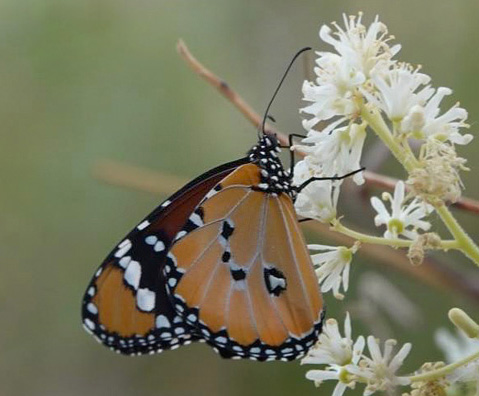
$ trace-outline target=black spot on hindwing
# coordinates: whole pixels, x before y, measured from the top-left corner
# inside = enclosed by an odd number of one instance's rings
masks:
[[[231,269],[230,271],[233,279],[236,281],[240,281],[245,279],[246,277],[246,271],[242,269]]]

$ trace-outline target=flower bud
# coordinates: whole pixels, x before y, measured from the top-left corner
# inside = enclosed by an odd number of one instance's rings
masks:
[[[461,330],[470,338],[479,338],[479,324],[474,321],[469,315],[462,310],[458,308],[452,308],[448,314],[449,318],[454,325]]]

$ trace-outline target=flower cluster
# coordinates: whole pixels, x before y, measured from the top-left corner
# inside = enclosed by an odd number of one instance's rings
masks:
[[[361,12],[358,16],[343,16],[344,27],[336,23],[320,27],[319,36],[323,42],[332,47],[331,51],[318,51],[314,70],[316,77],[315,81],[305,81],[302,88],[303,100],[308,104],[299,111],[307,117],[302,121],[307,135],[297,146],[306,156],[295,165],[293,183],[298,186],[312,178],[342,177],[361,168],[361,158],[366,137],[373,132],[382,140],[409,174],[407,180],[396,184],[394,194],[384,193],[381,200],[374,196],[370,204],[377,213],[373,221],[377,227],[385,227],[382,244],[410,247],[409,256],[413,263],[421,263],[426,249],[441,247],[441,239],[437,234],[429,233],[431,225],[427,217],[445,203],[459,200],[463,187],[459,172],[466,169],[464,159],[457,156],[455,146],[468,144],[473,136],[461,132],[466,127],[467,112],[457,104],[444,111],[440,108],[444,99],[452,94],[452,90],[445,87],[432,87],[430,77],[419,68],[395,59],[401,48],[400,44],[392,44],[393,38],[377,16],[369,26],[364,25]],[[343,180],[320,180],[310,183],[299,192],[295,204],[297,214],[331,225],[337,231],[345,233],[360,242],[374,242],[354,231],[348,232],[340,222],[337,206]],[[343,298],[340,289],[347,291],[351,257],[357,248],[316,246],[311,248],[322,252],[312,256],[323,291],[332,291],[337,298]],[[357,172],[351,179],[359,185],[365,182],[363,172]],[[420,153],[416,155],[409,143],[413,140]],[[411,245],[406,245],[400,240],[410,240]],[[434,242],[425,244],[425,240]],[[389,202],[391,209],[386,209]]]
[[[344,325],[344,337],[340,334],[337,322],[333,318],[327,321],[316,345],[302,361],[302,364],[312,364],[327,365],[324,370],[311,370],[307,372],[306,378],[312,380],[318,386],[325,380],[338,380],[333,396],[341,396],[347,388],[354,388],[358,382],[367,384],[363,395],[367,396],[377,391],[390,391],[397,385],[408,385],[411,381],[406,377],[398,376],[397,373],[411,349],[411,344],[407,343],[402,346],[398,352],[394,355],[393,350],[396,344],[396,340],[387,340],[382,351],[379,341],[372,336],[367,337],[367,342],[362,335],[354,341],[352,337],[352,332],[349,314],[347,314]],[[364,350],[367,344],[368,352]]]
[[[434,140],[446,145],[470,143],[472,135],[462,135],[459,129],[469,127],[465,122],[468,113],[457,104],[441,114],[440,106],[443,99],[453,92],[445,87],[434,89],[430,84],[431,78],[410,64],[397,62],[393,57],[401,50],[399,45],[390,45],[391,38],[385,25],[376,18],[368,28],[362,24],[362,14],[358,16],[344,17],[344,28],[333,23],[334,30],[325,25],[321,27],[319,35],[322,40],[333,47],[336,52],[317,52],[315,72],[317,77],[315,82],[305,81],[303,85],[303,99],[310,104],[300,110],[311,117],[302,122],[307,134],[300,147],[306,154],[306,159],[297,163],[298,175],[295,182],[299,184],[305,180],[300,175],[312,174],[326,176],[343,175],[360,168],[360,162],[367,126],[365,114],[377,111],[384,115],[393,127],[394,135],[404,138],[414,138],[422,142]],[[306,212],[321,221],[329,221],[313,201],[320,201],[319,197],[314,198],[311,192],[316,182],[310,189],[301,194],[297,207],[299,214]],[[358,185],[364,181],[362,174],[358,172],[353,179]],[[336,199],[330,205],[335,209]],[[329,188],[338,187],[331,182]]]
[[[373,336],[353,338],[350,317],[347,313],[344,325],[344,337],[340,332],[336,319],[328,319],[316,344],[302,360],[302,364],[312,364],[326,366],[319,369],[308,370],[305,377],[319,386],[326,380],[337,381],[333,396],[341,396],[347,388],[353,388],[357,385],[365,385],[363,395],[368,396],[378,391],[385,391],[392,395],[399,386],[411,386],[410,396],[443,395],[449,387],[459,383],[479,392],[479,325],[463,311],[457,308],[450,309],[449,318],[463,331],[454,336],[442,328],[436,332],[436,341],[443,350],[450,365],[440,362],[425,363],[416,373],[407,375],[398,375],[399,370],[413,347],[407,342],[398,349],[396,340],[390,339],[386,340],[383,345]],[[463,332],[474,336],[468,339]]]

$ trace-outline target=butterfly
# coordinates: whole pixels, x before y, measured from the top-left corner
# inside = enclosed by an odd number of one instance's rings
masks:
[[[293,62],[304,49],[295,55],[267,108],[258,141],[244,158],[216,167],[195,179],[170,197],[137,225],[109,254],[91,280],[84,297],[82,307],[83,325],[97,340],[114,351],[127,355],[156,353],[196,341],[205,342],[226,358],[266,361],[277,360],[289,361],[304,356],[316,341],[321,332],[324,316],[324,307],[317,278],[294,209],[294,201],[298,192],[312,181],[327,179],[341,179],[350,175],[328,178],[312,178],[299,186],[292,186],[292,173],[285,170],[278,155],[282,148],[277,138],[263,132],[269,108]]]

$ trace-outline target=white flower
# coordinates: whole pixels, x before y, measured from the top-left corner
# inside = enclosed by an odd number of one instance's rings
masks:
[[[338,324],[335,319],[328,319],[324,325],[322,334],[319,336],[317,344],[309,351],[307,356],[301,362],[301,364],[325,364],[329,366],[324,370],[311,370],[307,372],[306,378],[313,381],[318,385],[326,380],[336,380],[338,382],[333,393],[334,396],[341,396],[347,387],[353,387],[355,383],[354,379],[347,374],[350,367],[356,366],[361,357],[365,344],[364,337],[359,336],[353,346],[352,331],[349,313],[347,313],[344,325],[344,329],[345,337],[342,337],[339,331]]]
[[[447,363],[454,363],[470,355],[475,352],[479,351],[479,339],[473,339],[466,336],[463,332],[456,330],[456,335],[450,334],[452,333],[445,329],[438,329],[435,334],[435,339],[436,343],[442,350],[446,358]],[[464,366],[457,368],[452,374],[447,377],[452,383],[457,382],[469,382],[476,381],[476,386],[479,393],[479,360],[476,360]]]
[[[372,68],[380,61],[388,63],[393,56],[399,51],[400,46],[389,47],[388,42],[390,38],[387,34],[387,27],[376,18],[368,29],[361,23],[362,13],[357,17],[343,15],[345,29],[334,23],[335,32],[325,24],[321,27],[319,35],[323,41],[333,46],[338,53],[326,52],[317,52],[318,58],[316,62],[315,72],[317,76],[316,83],[305,81],[303,85],[303,100],[313,103],[300,111],[312,115],[311,119],[303,121],[303,125],[306,130],[313,128],[319,121],[328,120],[337,116],[341,117],[336,121],[339,125],[357,114],[359,110],[357,97],[361,95],[358,88],[366,82]]]
[[[318,165],[317,170],[319,170],[326,176],[341,176],[361,168],[360,161],[363,147],[366,136],[366,125],[353,123],[345,127],[325,130],[319,132],[311,130],[306,138],[301,142],[308,144],[312,144],[312,146],[300,146],[308,155],[314,158],[314,160]],[[364,183],[364,178],[361,171],[353,176],[353,179],[358,185]]]
[[[363,355],[363,357],[357,366],[353,366],[349,368],[350,372],[362,378],[367,380],[367,385],[363,395],[367,396],[377,391],[391,391],[395,386],[402,385],[406,385],[410,384],[410,380],[406,377],[396,376],[396,373],[403,363],[412,348],[410,343],[404,344],[397,354],[393,355],[393,349],[397,342],[391,339],[385,341],[383,354],[382,353],[377,339],[370,335],[367,339],[368,349],[371,357],[367,357]]]
[[[460,108],[457,104],[441,115],[439,106],[444,97],[452,94],[452,90],[441,86],[430,99],[425,106],[417,105],[412,107],[409,112],[403,120],[401,127],[402,132],[412,132],[414,137],[423,139],[429,137],[433,137],[441,141],[449,140],[453,143],[464,145],[469,143],[473,138],[471,134],[461,135],[458,128],[465,128],[469,127],[465,122],[468,115],[466,109]]]
[[[403,182],[400,181],[395,185],[394,198],[388,193],[383,193],[383,200],[390,200],[392,212],[390,215],[383,202],[376,197],[371,197],[371,203],[373,207],[378,213],[375,217],[374,221],[376,226],[384,225],[388,226],[383,236],[386,238],[397,238],[400,234],[410,239],[416,239],[418,236],[416,229],[420,229],[427,231],[430,227],[430,223],[421,219],[431,213],[433,209],[432,206],[422,202],[416,198],[406,205],[405,196],[405,187]]]
[[[325,223],[329,223],[336,218],[336,210],[340,189],[341,183],[328,180],[322,181],[315,181],[306,186],[298,195],[295,202],[295,208],[298,214],[308,218],[312,218]],[[312,164],[312,158],[305,158],[305,160],[299,162],[295,165],[293,182],[297,187],[313,177],[321,177],[320,166]]]
[[[369,102],[378,107],[385,112],[389,119],[393,121],[401,121],[410,111],[416,105],[424,105],[435,91],[427,85],[430,81],[430,77],[425,74],[419,72],[418,68],[414,69],[408,64],[396,64],[389,68],[379,66],[371,72],[371,80],[373,84],[373,92],[361,90]]]
[[[354,90],[356,86],[363,83],[365,79],[363,75],[352,70],[344,59],[334,54],[328,54],[330,55],[321,57],[316,61],[319,66],[314,69],[318,77],[316,81],[317,85],[309,81],[305,81],[302,88],[303,94],[303,100],[312,104],[300,110],[302,112],[308,114],[313,115],[313,118],[303,121],[303,127],[308,130],[315,126],[319,121],[328,120],[336,116],[347,116],[341,118],[340,122],[344,121],[358,110],[357,106],[354,100]]]
[[[333,295],[338,299],[343,299],[344,297],[339,291],[342,285],[344,292],[348,292],[350,265],[353,255],[357,250],[357,245],[354,245],[351,249],[343,246],[335,247],[323,245],[312,244],[307,247],[313,251],[321,251],[321,253],[314,254],[311,256],[313,264],[318,267],[316,271],[321,287],[322,292],[325,293],[331,290],[333,291]]]
[[[392,57],[398,53],[401,47],[397,45],[390,47],[388,43],[392,37],[387,34],[387,27],[376,17],[373,23],[367,29],[362,23],[362,12],[357,16],[347,16],[343,13],[344,30],[336,23],[333,24],[337,31],[333,32],[327,25],[323,25],[320,30],[320,38],[325,42],[333,46],[337,52],[351,64],[351,66],[360,71],[368,78],[371,70],[379,61],[389,61]]]

